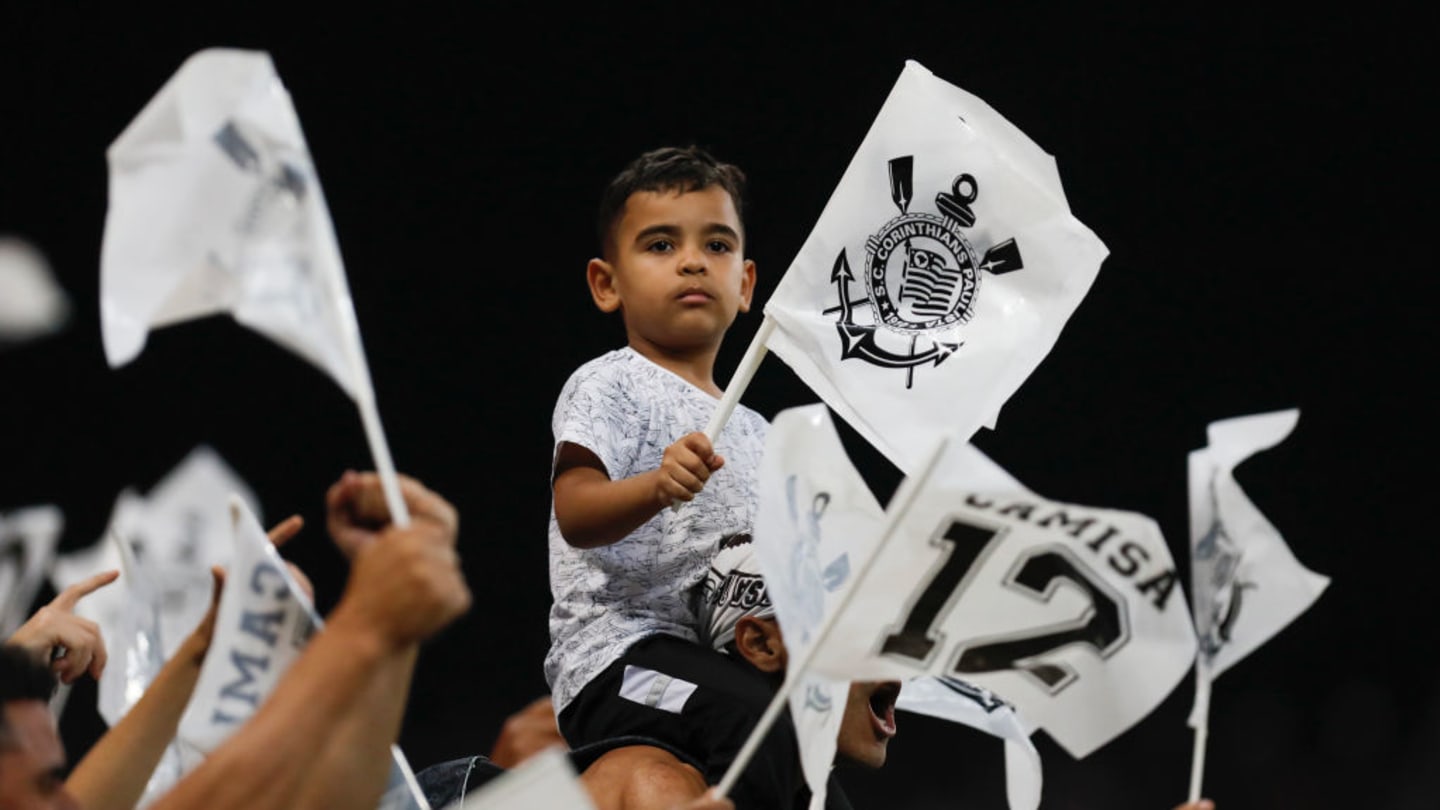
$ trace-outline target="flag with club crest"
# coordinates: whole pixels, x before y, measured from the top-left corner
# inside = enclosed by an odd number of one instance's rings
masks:
[[[772,422],[759,475],[761,496],[755,527],[754,553],[765,576],[765,592],[774,606],[792,662],[803,661],[824,631],[825,619],[837,612],[856,567],[873,554],[886,524],[884,511],[848,458],[824,404],[784,410]],[[1031,810],[1038,805],[1041,780],[1038,755],[1010,706],[979,688],[953,679],[920,678],[906,681],[895,708],[928,714],[980,729],[1006,740],[1010,807]],[[851,678],[842,669],[822,675],[799,666],[789,674],[798,680],[788,697],[815,809],[824,805],[826,781],[836,752],[836,740]],[[877,716],[882,727],[894,720]]]
[[[991,691],[1013,705],[1028,726],[1044,730],[1074,757],[1083,758],[1141,720],[1171,692],[1193,662],[1197,643],[1189,610],[1167,545],[1155,521],[1137,513],[1052,501],[1029,491],[974,446],[955,436],[942,439],[916,475],[907,477],[890,502],[885,528],[829,622],[845,631],[826,634],[811,665],[816,674],[864,679],[907,678],[918,675],[959,678]]]
[[[765,318],[726,393],[736,399],[766,350],[775,352],[807,386],[900,468],[912,474],[941,431],[968,438],[983,425],[993,426],[1001,407],[1045,357],[1097,275],[1108,249],[1068,208],[1054,160],[1021,131],[982,100],[942,80],[915,61],[908,61],[812,230],[764,308]],[[728,417],[725,400],[716,420]]]
[[[224,312],[323,369],[358,405],[394,521],[403,526],[408,520],[384,436],[337,239],[310,151],[288,94],[266,52],[215,48],[194,53],[108,148],[109,198],[101,255],[101,328],[106,357],[112,369],[128,363],[141,352],[151,329]]]
[[[0,639],[8,638],[29,619],[36,596],[48,573],[64,526],[63,515],[58,506],[44,505],[16,509],[0,514]]]
[[[286,564],[243,499],[233,496],[229,501],[234,551],[217,613],[213,638],[189,703],[181,719],[177,738],[185,745],[206,754],[215,750],[257,711],[301,653],[312,634],[324,624],[309,597],[296,582]],[[392,745],[390,780],[378,808],[382,810],[430,809],[399,746]]]
[[[1252,455],[1281,443],[1296,426],[1300,412],[1294,409],[1211,422],[1207,429],[1208,446],[1194,451],[1188,457],[1190,506],[1193,613],[1200,645],[1200,660],[1211,678],[1217,677],[1307,610],[1329,584],[1329,578],[1309,571],[1297,560],[1274,525],[1269,522],[1234,479],[1233,469]]]

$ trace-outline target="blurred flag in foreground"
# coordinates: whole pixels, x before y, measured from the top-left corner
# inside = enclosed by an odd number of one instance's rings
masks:
[[[69,298],[55,280],[49,263],[41,252],[28,242],[15,237],[0,235],[0,346],[41,336],[61,329],[69,319],[70,309]]]
[[[1026,723],[1044,730],[1077,759],[1086,756],[1148,715],[1172,690],[1194,661],[1196,645],[1193,624],[1166,542],[1152,519],[1135,513],[1052,501],[1030,492],[971,444],[954,437],[942,440],[918,474],[906,478],[888,506],[887,523],[872,548],[855,558],[856,574],[827,623],[844,631],[822,633],[812,665],[815,674],[852,679],[905,679],[918,675],[959,678],[991,691],[1013,704]]]
[[[1092,284],[1108,251],[1094,233],[1070,213],[1053,158],[984,101],[942,80],[914,61],[908,61],[813,229],[764,308],[765,321],[726,391],[744,387],[765,349],[775,352],[825,402],[906,473],[914,473],[941,432],[968,438],[983,425],[992,426],[1000,409],[1051,349],[1063,327]]]
[[[290,99],[265,52],[209,48],[190,57],[108,149],[109,200],[101,259],[101,325],[106,356],[112,368],[126,364],[141,352],[150,329],[224,312],[320,366],[357,401],[368,387],[351,355],[359,338],[336,239],[311,157]]]
[[[875,554],[885,527],[885,513],[845,453],[825,405],[816,405],[782,411],[772,423],[760,472],[761,496],[755,528],[755,553],[766,580],[765,592],[774,605],[792,663],[805,660],[819,640],[827,617],[836,615],[859,566]],[[1034,748],[1008,705],[971,684],[923,678],[906,681],[896,707],[926,713],[976,728],[1006,739],[1010,804],[1013,810],[1031,810],[1038,805],[1041,778],[1038,756],[1014,758],[1008,753],[1011,743],[1034,754]],[[836,739],[851,680],[857,680],[842,665],[823,674],[798,667],[788,675],[798,681],[788,693],[814,807],[823,806],[826,782],[836,751]],[[894,717],[875,717],[894,732]]]
[[[150,329],[224,312],[325,370],[349,395],[359,408],[394,523],[409,524],[384,434],[334,228],[299,119],[267,53],[209,48],[190,57],[108,149],[109,199],[101,257],[101,327],[106,357],[112,369],[128,363],[142,350]]]
[[[982,730],[1003,740],[1006,766],[1008,804],[1011,810],[1039,807],[1042,792],[1043,776],[1039,753],[1030,737],[1031,729],[1026,728],[1013,706],[990,691],[957,678],[946,676],[921,676],[905,682],[896,709],[944,719]]]
[[[311,635],[322,626],[321,618],[243,499],[234,497],[229,504],[233,530],[234,554],[217,614],[214,635],[190,701],[181,720],[177,737],[186,745],[207,754],[217,748],[258,710],[303,650]],[[403,810],[417,807],[428,810],[428,805],[399,747],[393,745],[389,785],[378,807],[382,810]]]
[[[1193,611],[1200,644],[1200,659],[1212,679],[1253,651],[1310,607],[1328,585],[1329,579],[1306,569],[1295,557],[1280,534],[1251,501],[1232,476],[1235,467],[1254,454],[1274,446],[1290,435],[1299,418],[1295,409],[1212,422],[1207,428],[1208,446],[1191,452],[1188,459],[1189,473]]]
[[[0,514],[0,639],[7,639],[30,618],[34,600],[47,575],[64,525],[62,512],[52,504],[17,509]]]

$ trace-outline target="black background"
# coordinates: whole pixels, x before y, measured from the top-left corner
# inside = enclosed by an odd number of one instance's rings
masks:
[[[1344,11],[1283,13],[1245,7],[1096,14],[1011,4],[1002,13],[946,4],[806,12],[742,5],[573,10],[547,4],[351,5],[338,14],[292,5],[198,5],[162,15],[131,4],[14,3],[0,15],[0,231],[29,239],[47,253],[76,310],[63,333],[0,351],[0,510],[49,501],[66,512],[65,551],[96,542],[122,487],[149,488],[199,442],[211,445],[256,489],[268,519],[299,511],[311,526],[287,553],[315,579],[322,608],[338,598],[344,564],[323,536],[322,492],[344,469],[372,464],[355,407],[323,373],[223,317],[157,331],[135,363],[110,371],[98,335],[98,263],[106,203],[105,148],[191,53],[211,45],[268,50],[296,105],[332,211],[395,462],[450,498],[462,513],[462,550],[475,608],[423,650],[401,742],[414,767],[488,748],[505,716],[542,692],[548,599],[545,545],[550,408],[563,380],[578,363],[624,341],[618,324],[595,311],[582,282],[598,192],[608,177],[642,149],[695,141],[750,173],[749,253],[759,264],[762,304],[802,243],[908,57],[984,99],[1056,156],[1072,209],[1112,251],[1051,353],[977,442],[1031,489],[1055,499],[1141,511],[1158,520],[1183,568],[1187,534],[1185,460],[1212,420],[1297,406],[1302,416],[1290,439],[1239,468],[1241,482],[1307,566],[1334,579],[1315,607],[1216,682],[1205,792],[1223,807],[1434,807],[1440,804],[1440,679],[1435,676],[1430,406],[1433,371],[1430,129],[1419,122],[1434,108],[1433,25],[1368,3]],[[1189,680],[1141,724],[1078,763],[1041,734],[1046,808],[1168,808],[1184,798],[1190,769]],[[883,771],[844,774],[857,807],[1004,807],[1000,743],[975,731],[907,714]],[[765,415],[816,399],[772,356],[743,399]],[[98,734],[93,685],[75,690],[61,727],[74,757]],[[732,329],[717,372],[723,385],[760,320],[754,313]],[[851,436],[854,459],[886,495],[896,472]]]

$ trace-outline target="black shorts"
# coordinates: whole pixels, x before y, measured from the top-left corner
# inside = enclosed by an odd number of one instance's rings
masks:
[[[684,752],[700,765],[707,784],[719,783],[777,691],[779,680],[715,650],[672,636],[657,633],[635,644],[619,659],[593,678],[558,715],[559,730],[573,749],[614,737],[636,735],[657,739]],[[738,810],[806,808],[809,795],[801,768],[793,724],[787,710],[781,714],[729,794]]]

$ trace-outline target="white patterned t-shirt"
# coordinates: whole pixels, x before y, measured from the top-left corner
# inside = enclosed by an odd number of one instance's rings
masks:
[[[713,446],[726,462],[708,480],[702,491],[678,510],[666,509],[619,541],[589,550],[573,547],[561,536],[552,505],[549,526],[549,572],[553,602],[548,621],[552,643],[543,667],[557,711],[562,710],[588,681],[621,656],[630,645],[653,633],[665,633],[696,642],[698,621],[693,589],[703,579],[722,539],[751,532],[757,504],[757,473],[769,422],[756,411],[738,404]],[[612,481],[660,467],[665,449],[685,434],[704,429],[719,400],[626,346],[591,360],[575,371],[562,389],[552,419],[556,452],[565,441],[585,447],[600,459]]]

